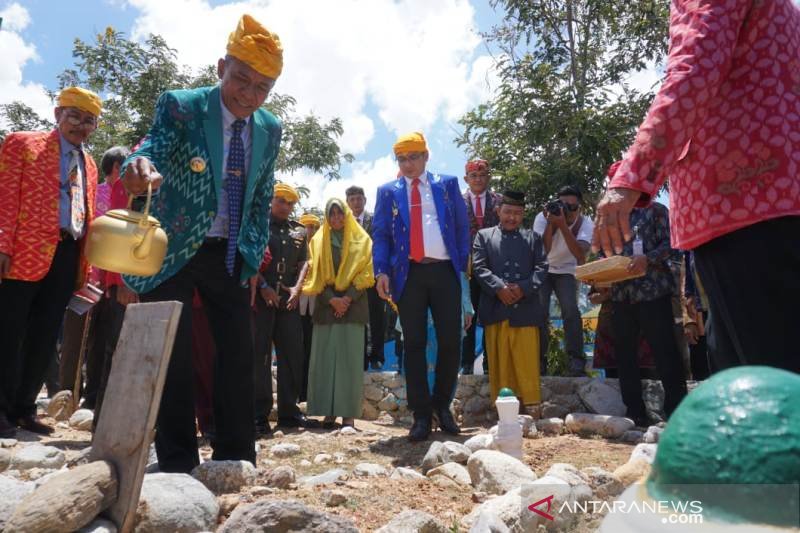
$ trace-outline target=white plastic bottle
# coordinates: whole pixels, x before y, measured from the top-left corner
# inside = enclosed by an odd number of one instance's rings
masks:
[[[494,438],[494,444],[497,449],[518,459],[522,459],[522,426],[519,421],[518,417],[519,409],[519,401],[512,390],[508,388],[502,388],[495,403],[499,419],[497,427],[497,432]]]

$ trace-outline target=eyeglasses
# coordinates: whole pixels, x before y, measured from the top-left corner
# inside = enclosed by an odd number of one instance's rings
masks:
[[[425,156],[421,153],[412,153],[407,156],[397,156],[396,159],[399,164],[403,164],[409,162],[416,162],[420,160]]]
[[[95,128],[97,125],[97,118],[93,117],[82,120],[80,117],[73,115],[67,115],[65,118],[68,123],[73,126],[77,126],[85,128]]]

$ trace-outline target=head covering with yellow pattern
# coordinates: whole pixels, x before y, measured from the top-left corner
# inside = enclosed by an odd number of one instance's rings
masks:
[[[229,36],[227,47],[227,54],[242,61],[261,74],[272,79],[277,79],[282,72],[283,62],[283,49],[278,35],[269,31],[251,16],[246,14],[240,18],[236,29]]]
[[[428,150],[426,141],[424,135],[420,132],[412,132],[399,137],[393,147],[394,154],[397,155],[404,153],[417,152],[427,152]]]
[[[97,117],[101,114],[102,108],[102,102],[98,95],[91,91],[77,87],[70,87],[62,90],[59,95],[57,103],[57,107],[74,107],[89,113]]]
[[[274,197],[280,197],[290,202],[295,202],[299,201],[299,195],[295,189],[291,186],[285,183],[279,183],[281,182],[275,184],[274,189]]]
[[[369,235],[361,226],[343,200],[334,197],[327,202],[324,223],[311,240],[309,261],[310,271],[303,286],[303,293],[309,295],[318,295],[328,286],[332,285],[336,291],[345,291],[351,284],[359,291],[375,285],[372,254],[372,241]],[[338,271],[334,270],[331,240],[332,229],[329,222],[331,208],[335,205],[344,213],[345,217],[342,240],[341,259]]]
[[[300,224],[305,226],[312,225],[319,227],[321,223],[319,217],[318,217],[312,213],[304,213],[299,219]]]

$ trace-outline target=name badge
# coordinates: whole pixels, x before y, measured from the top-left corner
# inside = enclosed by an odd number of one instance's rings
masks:
[[[639,238],[637,237],[633,242],[633,255],[644,255],[643,246],[643,241]]]

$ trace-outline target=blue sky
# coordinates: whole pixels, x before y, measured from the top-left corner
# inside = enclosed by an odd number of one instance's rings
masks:
[[[275,90],[296,96],[300,111],[311,111],[325,118],[342,117],[345,129],[342,147],[356,156],[356,162],[343,168],[341,182],[331,183],[305,172],[280,177],[286,181],[306,184],[312,188],[311,204],[322,204],[330,195],[339,195],[353,182],[365,187],[370,205],[377,186],[395,176],[390,147],[398,134],[417,129],[426,132],[432,152],[431,170],[462,176],[465,154],[452,142],[459,130],[458,117],[490,96],[494,79],[491,58],[479,35],[501,19],[485,0],[467,0],[337,0],[248,0],[236,2],[213,0],[82,0],[68,3],[56,0],[0,0],[0,14],[5,18],[0,36],[0,47],[5,49],[0,67],[0,104],[19,98],[49,117],[51,110],[42,88],[56,88],[56,75],[73,64],[72,43],[76,36],[88,42],[110,25],[139,40],[151,32],[161,34],[178,52],[178,62],[197,67],[214,62],[223,53],[226,37],[242,13],[249,12],[282,38],[285,50],[285,68]]]

